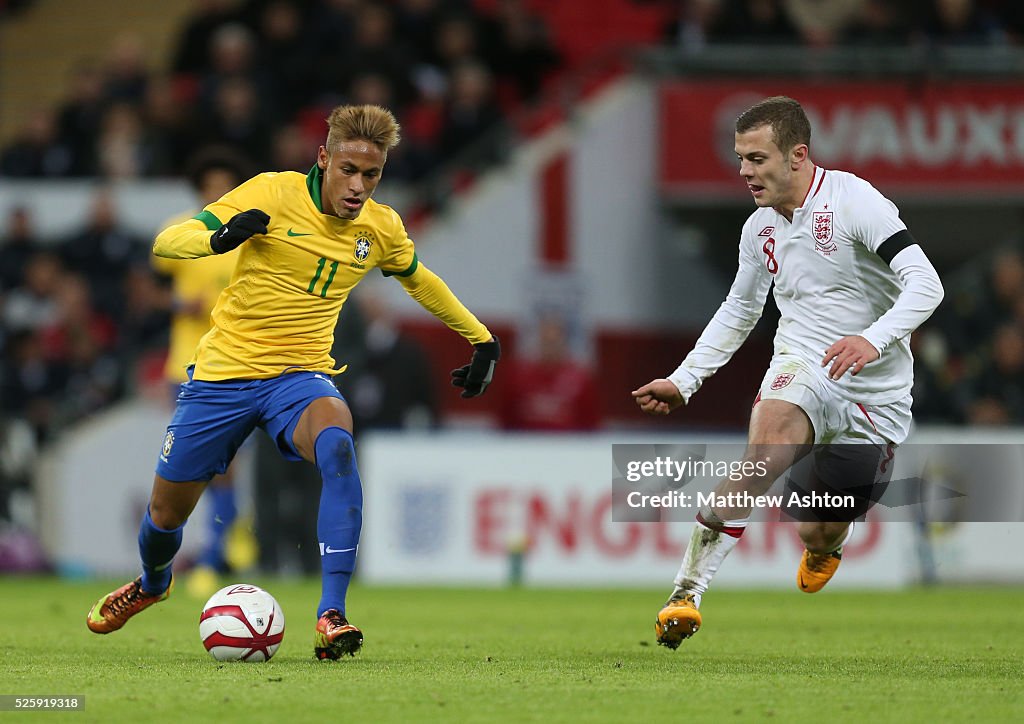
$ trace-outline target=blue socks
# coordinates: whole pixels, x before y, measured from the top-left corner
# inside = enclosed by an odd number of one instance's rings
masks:
[[[321,431],[315,443],[316,462],[323,481],[317,526],[322,568],[322,594],[317,613],[318,617],[331,607],[344,614],[346,594],[355,565],[357,548],[361,530],[363,496],[357,469],[352,435],[341,428],[331,426]]]
[[[148,594],[159,594],[166,590],[170,584],[172,572],[171,564],[175,555],[181,546],[183,526],[170,530],[165,530],[156,526],[152,520],[148,507],[141,523],[138,540],[143,569],[141,587]]]
[[[209,531],[210,539],[199,559],[199,564],[207,566],[221,572],[226,571],[226,564],[224,554],[224,543],[226,534],[237,517],[234,486],[230,483],[209,485],[204,494],[209,498],[211,505],[211,517],[209,523]]]

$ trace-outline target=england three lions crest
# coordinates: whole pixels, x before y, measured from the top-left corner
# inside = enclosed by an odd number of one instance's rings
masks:
[[[829,211],[825,211],[819,212],[814,212],[812,221],[813,227],[812,231],[815,242],[815,247],[818,252],[829,255],[837,250],[837,245],[833,240],[833,212]]]

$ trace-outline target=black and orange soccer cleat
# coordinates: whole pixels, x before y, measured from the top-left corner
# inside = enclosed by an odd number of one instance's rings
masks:
[[[101,598],[90,611],[87,617],[88,628],[95,633],[106,634],[122,628],[129,619],[152,605],[168,598],[174,586],[173,576],[167,589],[159,594],[148,594],[141,588],[141,576]]]
[[[797,584],[800,590],[809,593],[819,592],[829,581],[833,576],[838,568],[842,558],[841,549],[828,553],[818,554],[805,550],[798,569]]]
[[[683,640],[695,634],[701,626],[702,618],[698,610],[692,593],[671,597],[658,614],[655,627],[658,644],[674,650],[680,645]]]
[[[336,660],[347,654],[353,656],[361,648],[363,641],[363,636],[361,631],[353,625],[349,623],[344,615],[335,609],[329,609],[322,614],[317,622],[314,640],[314,652],[317,659],[324,660]]]

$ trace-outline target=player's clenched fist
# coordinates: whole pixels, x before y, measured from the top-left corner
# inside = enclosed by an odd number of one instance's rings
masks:
[[[267,233],[270,216],[260,209],[251,209],[246,211],[238,213],[221,226],[211,237],[211,247],[215,253],[222,254],[232,250],[254,235]]]
[[[666,415],[684,403],[684,398],[675,384],[666,379],[657,379],[632,392],[633,397],[642,411],[648,414],[657,415]]]
[[[497,337],[493,337],[491,341],[474,345],[474,352],[470,363],[451,372],[453,386],[464,388],[460,397],[467,398],[479,396],[484,392],[491,381],[496,363],[500,358],[500,345]]]

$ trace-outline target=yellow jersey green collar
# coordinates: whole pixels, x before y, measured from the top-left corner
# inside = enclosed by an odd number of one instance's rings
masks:
[[[323,213],[321,192],[322,178],[322,171],[318,165],[319,164],[315,164],[307,175],[306,184],[312,200],[318,210]]]

